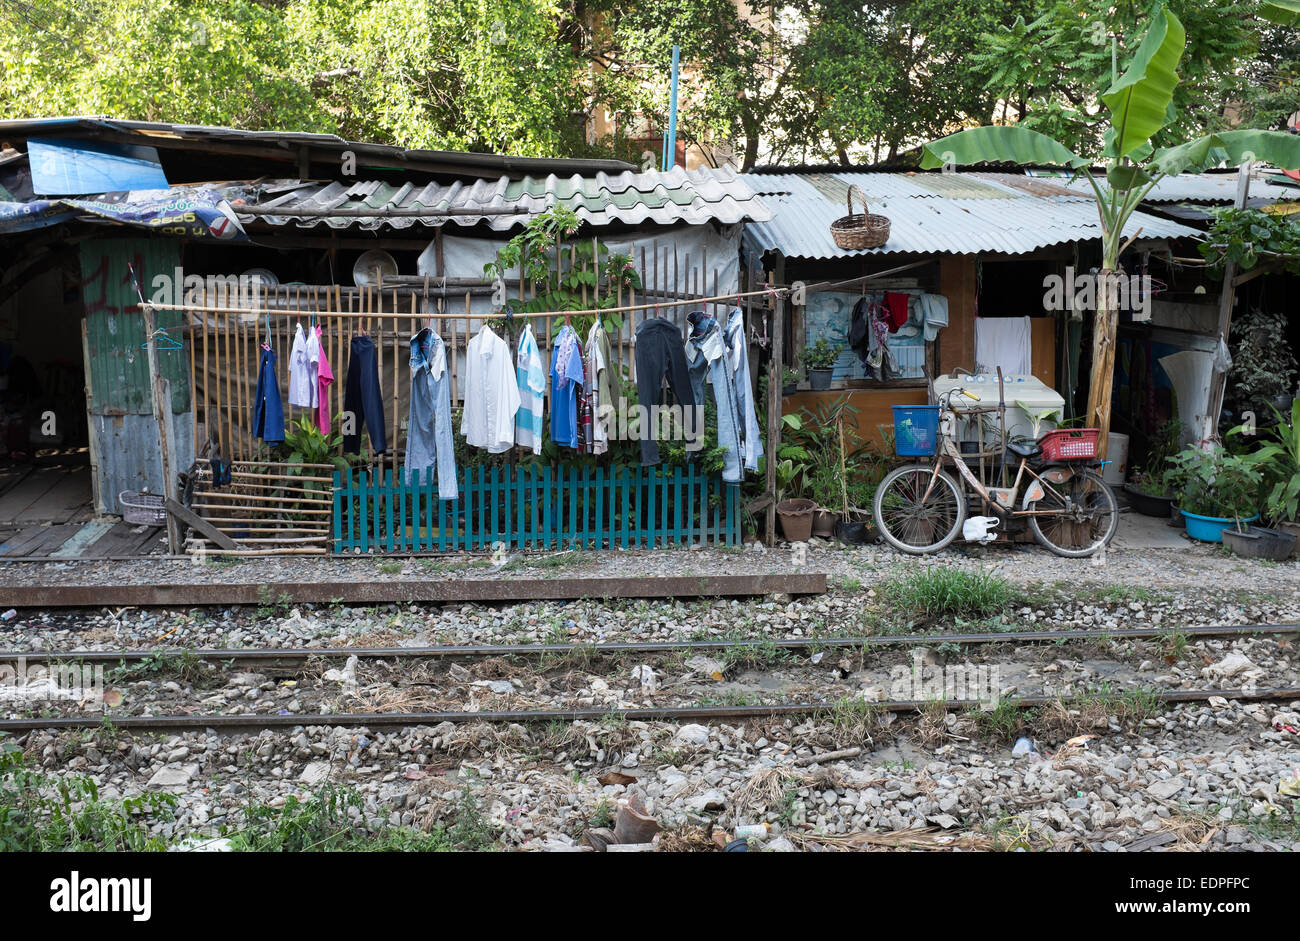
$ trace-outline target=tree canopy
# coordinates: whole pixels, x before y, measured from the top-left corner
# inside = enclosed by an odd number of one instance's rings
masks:
[[[1131,54],[1148,11],[1144,0],[868,0],[490,0],[0,0],[0,110],[6,117],[96,113],[123,118],[338,133],[349,138],[419,147],[476,150],[531,156],[619,156],[637,161],[648,142],[654,150],[667,121],[670,49],[675,42],[683,52],[678,138],[736,154],[738,164],[900,159],[924,142],[965,126],[1017,120],[1085,151],[1101,93],[1110,83],[1112,34],[1121,60]],[[1294,107],[1300,28],[1266,21],[1248,0],[1171,0],[1188,36],[1171,137],[1245,120],[1270,127]],[[1294,0],[1274,0],[1283,21]]]

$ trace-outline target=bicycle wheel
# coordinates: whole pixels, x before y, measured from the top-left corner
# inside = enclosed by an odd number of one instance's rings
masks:
[[[966,501],[960,487],[948,473],[940,471],[935,479],[933,467],[917,464],[900,467],[886,476],[877,488],[873,501],[874,519],[881,534],[889,544],[903,552],[918,554],[938,551],[948,545],[960,531],[966,515]]]
[[[1119,515],[1117,503],[1112,491],[1099,475],[1090,470],[1083,470],[1062,484],[1056,485],[1042,498],[1027,505],[1029,510],[1052,510],[1052,515],[1034,515],[1029,518],[1030,527],[1037,541],[1056,554],[1066,557],[1082,557],[1092,555],[1112,539],[1117,528]]]

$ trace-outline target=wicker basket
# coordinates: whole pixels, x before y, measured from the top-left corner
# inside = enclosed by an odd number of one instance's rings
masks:
[[[163,496],[144,492],[121,491],[118,498],[122,511],[123,520],[129,524],[160,525],[166,522],[167,514]]]
[[[850,185],[847,193],[848,215],[836,219],[830,226],[831,235],[839,248],[847,250],[859,250],[882,246],[888,241],[891,225],[889,218],[879,215],[871,215],[867,209],[865,196],[857,185]],[[863,213],[857,214],[853,212],[853,196],[855,191],[863,207]]]

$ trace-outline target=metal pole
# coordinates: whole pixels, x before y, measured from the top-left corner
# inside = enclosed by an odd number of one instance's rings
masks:
[[[665,157],[665,171],[675,167],[675,154],[677,135],[677,110],[679,77],[680,45],[673,44],[672,51],[669,125]]]

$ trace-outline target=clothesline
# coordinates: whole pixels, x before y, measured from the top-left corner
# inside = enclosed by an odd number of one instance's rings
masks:
[[[509,317],[524,319],[594,315],[653,309],[686,307],[760,296],[782,296],[789,293],[789,288],[782,287],[673,301],[660,301],[606,308],[528,312],[517,311],[507,314],[504,310],[487,313],[413,312],[373,310],[349,311],[283,310],[264,308],[241,308],[189,305],[161,304],[146,301],[144,305],[154,310],[167,310],[184,312],[291,316],[342,317],[364,318],[377,317],[423,320],[434,319],[445,320],[484,319],[491,320]],[[412,300],[419,296],[413,292]]]

